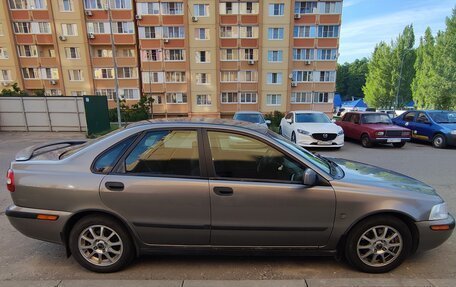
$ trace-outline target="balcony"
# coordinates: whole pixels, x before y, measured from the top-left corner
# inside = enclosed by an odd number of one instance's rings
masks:
[[[233,39],[229,38],[231,39],[220,39],[220,46],[223,48],[233,48],[238,47],[238,39]]]
[[[54,43],[53,35],[51,34],[36,34],[35,37],[37,46],[38,45],[49,45]]]
[[[318,39],[317,40],[317,47],[322,48],[337,48],[338,46],[338,38],[320,38]]]
[[[50,15],[48,10],[33,10],[31,11],[32,17],[35,21],[50,20]]]
[[[112,20],[115,21],[132,21],[133,19],[133,10],[111,10]]]
[[[42,79],[24,79],[23,81],[24,85],[24,89],[31,90],[42,89],[43,87],[44,86],[42,81],[40,80]]]
[[[247,48],[258,48],[258,39],[240,39],[240,47]]]
[[[159,39],[140,39],[140,48],[143,49],[149,49],[160,48],[161,46],[161,40]]]
[[[138,20],[138,26],[159,26],[160,24],[160,17],[155,15],[141,15],[142,19],[140,20]]]
[[[162,21],[163,25],[183,25],[184,23],[184,16],[182,15],[163,15],[162,17]]]
[[[28,10],[11,10],[11,15],[12,21],[23,20],[31,20],[30,14]]]
[[[302,38],[296,39],[297,38],[293,39],[293,47],[311,48],[314,48],[316,45],[316,40],[313,38]]]
[[[15,37],[16,37],[16,41],[18,45],[27,45],[34,44],[35,42],[33,35],[34,34],[16,34]]]
[[[238,23],[238,16],[236,15],[220,15],[220,24],[223,25],[237,25]]]
[[[341,21],[341,15],[335,14],[337,15],[320,15],[319,18],[319,23],[322,24],[328,24],[339,25]]]
[[[317,22],[317,15],[301,15],[300,19],[295,19],[294,22],[296,24],[316,24]]]
[[[57,58],[45,57],[39,57],[41,66],[46,67],[58,67],[58,65]]]
[[[241,15],[241,24],[257,24],[259,23],[258,19],[258,15]]]

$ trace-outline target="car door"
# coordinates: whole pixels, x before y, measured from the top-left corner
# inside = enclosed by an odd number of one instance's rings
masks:
[[[358,114],[354,113],[356,114],[352,114],[351,121],[351,138],[356,139],[360,139],[363,132],[364,132],[362,127],[361,116],[362,115]]]
[[[416,138],[419,139],[419,138],[415,136],[416,130],[416,124],[415,120],[417,113],[417,112],[412,111],[414,112],[407,112],[407,113],[403,115],[402,119],[403,121],[400,125],[405,127],[411,130],[412,132],[412,138]]]
[[[210,164],[208,171],[211,176],[210,181],[211,215],[211,245],[218,246],[304,246],[313,247],[326,245],[332,229],[335,211],[335,192],[327,182],[322,182],[316,186],[308,187],[302,184],[304,168],[303,164],[290,157],[269,143],[249,135],[222,131],[208,130],[205,144],[208,148],[207,155],[207,160]]]
[[[192,245],[209,244],[210,236],[210,208],[208,179],[205,175],[205,167],[200,160],[201,155],[200,136],[196,129],[167,129],[163,130],[151,130],[143,133],[131,148],[127,150],[112,172],[104,177],[100,186],[100,196],[105,205],[129,221],[143,242],[147,244]]]
[[[429,118],[426,114],[425,112],[419,112],[415,120],[414,125],[414,130],[412,131],[413,137],[422,140],[428,141],[432,140],[433,134],[432,128],[432,124]]]

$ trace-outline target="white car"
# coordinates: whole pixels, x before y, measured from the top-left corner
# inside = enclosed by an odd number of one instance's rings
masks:
[[[342,128],[331,121],[327,115],[321,112],[313,111],[291,111],[281,121],[279,129],[280,134],[300,146],[307,147],[328,147],[339,148],[344,145],[344,133]]]

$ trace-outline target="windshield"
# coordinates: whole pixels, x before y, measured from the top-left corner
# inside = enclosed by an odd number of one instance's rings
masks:
[[[362,122],[365,124],[392,124],[391,118],[388,115],[384,114],[366,114],[362,115]]]
[[[330,166],[326,161],[321,158],[318,157],[301,147],[296,145],[290,141],[279,135],[274,132],[270,131],[268,131],[268,135],[273,138],[280,144],[285,147],[292,150],[306,159],[324,171],[329,174],[331,174],[331,170]]]
[[[456,123],[456,112],[450,111],[437,111],[435,112],[428,112],[429,116],[437,123]]]
[[[299,123],[329,123],[331,122],[327,115],[322,113],[297,113],[296,116],[296,122]]]
[[[249,122],[254,123],[264,123],[264,119],[262,115],[258,114],[247,114],[243,113],[241,114],[236,114],[234,119],[237,120]]]

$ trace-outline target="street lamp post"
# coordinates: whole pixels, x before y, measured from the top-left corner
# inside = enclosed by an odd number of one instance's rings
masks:
[[[118,78],[117,69],[116,52],[116,48],[114,42],[113,24],[112,17],[112,13],[111,6],[109,2],[106,3],[108,10],[109,20],[110,30],[111,46],[113,57],[114,76],[115,80],[115,91],[116,105],[117,113],[118,127],[120,128],[122,124],[121,120],[119,91]]]
[[[406,49],[408,50],[405,50],[402,56],[401,61],[400,73],[399,76],[397,89],[395,101],[395,109],[398,109],[399,103],[399,98],[400,88],[402,76],[404,61],[406,54],[412,50],[410,49]]]

